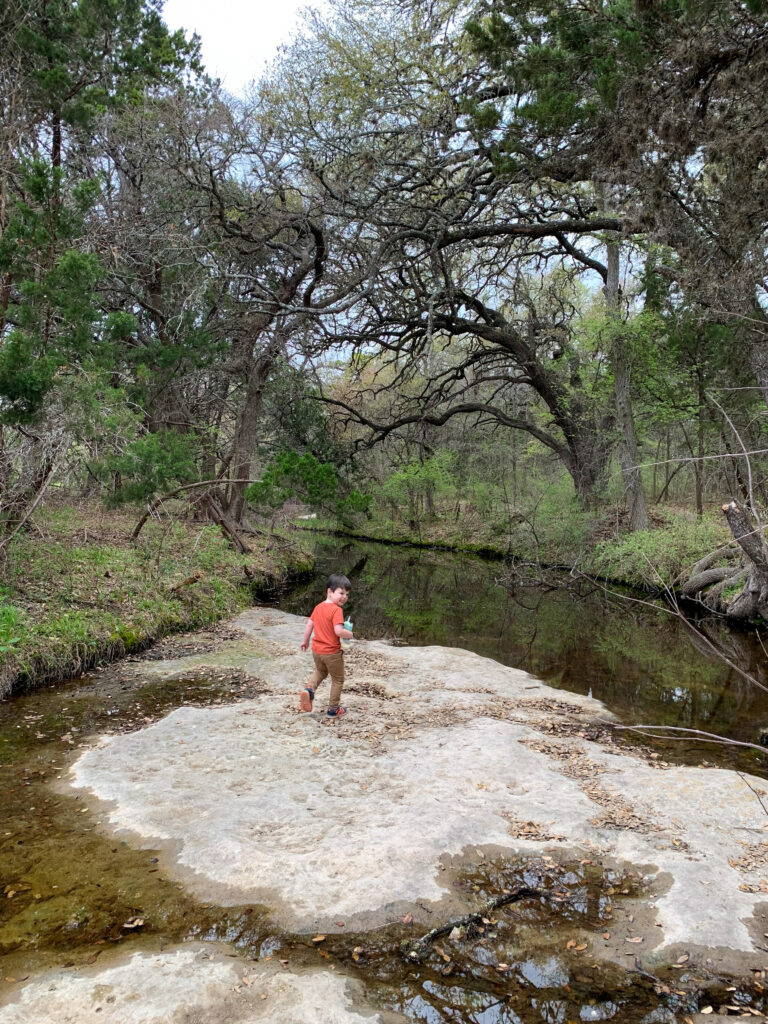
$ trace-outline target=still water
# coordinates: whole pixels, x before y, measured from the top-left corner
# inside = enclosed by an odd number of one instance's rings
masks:
[[[346,609],[359,638],[387,638],[414,645],[433,644],[465,648],[509,666],[524,669],[553,686],[599,699],[625,724],[649,724],[693,728],[748,742],[759,742],[760,730],[768,727],[768,694],[745,679],[738,668],[768,687],[768,658],[759,636],[729,631],[714,617],[695,624],[694,631],[660,602],[653,608],[631,597],[563,577],[545,582],[527,577],[507,586],[510,570],[504,563],[445,552],[317,537],[314,542],[317,560],[315,576],[278,602],[284,610],[306,616],[323,595],[328,572],[343,572],[354,586]],[[703,761],[739,767],[761,775],[768,774],[768,759],[760,754],[697,741],[654,741],[666,758],[697,764]],[[737,667],[731,667],[712,650],[712,646]]]

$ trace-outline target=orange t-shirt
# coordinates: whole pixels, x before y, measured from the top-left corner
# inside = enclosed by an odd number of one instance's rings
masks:
[[[340,641],[334,630],[335,624],[343,624],[344,618],[341,607],[332,603],[325,601],[316,606],[310,617],[314,627],[314,634],[312,642],[312,651],[319,654],[331,654],[341,651]]]

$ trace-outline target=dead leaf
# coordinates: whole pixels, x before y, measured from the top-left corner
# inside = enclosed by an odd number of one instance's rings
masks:
[[[682,955],[676,960],[677,964],[683,964],[687,963],[690,959],[690,954],[686,953]]]
[[[636,936],[632,937],[628,937],[625,941],[632,943],[642,943],[643,941],[643,937],[639,936]]]
[[[582,943],[580,944],[575,946],[575,951],[580,952],[584,951],[587,947],[587,943]]]
[[[322,935],[317,935],[310,940],[314,943],[320,943],[326,940],[326,936],[321,934]]]
[[[507,971],[510,969],[508,964],[504,963],[500,963],[496,965],[496,970],[497,970],[501,972]]]
[[[611,935],[611,933],[609,932],[604,932],[603,934],[603,938],[607,940],[610,939]]]
[[[121,927],[126,930],[134,930],[143,927],[145,923],[145,919],[138,917],[133,917],[126,920]]]
[[[576,945],[576,941],[572,939],[568,941],[566,945],[566,949],[569,950],[573,949]]]
[[[702,1014],[710,1014],[714,1012],[712,1006],[708,1006],[703,1008],[699,1011]]]
[[[405,925],[409,925],[413,923],[413,915],[409,912],[404,916],[402,920]]]
[[[241,982],[249,988],[251,984],[251,980],[246,976],[241,977]]]

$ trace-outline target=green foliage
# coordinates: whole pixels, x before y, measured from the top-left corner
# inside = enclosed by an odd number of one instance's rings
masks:
[[[586,560],[585,570],[592,573],[631,584],[655,587],[670,586],[704,554],[728,540],[727,531],[721,522],[707,519],[693,520],[677,515],[663,528],[635,532],[619,539],[600,543]]]
[[[125,332],[128,322],[127,317],[107,318],[101,323],[96,291],[104,272],[96,255],[82,251],[73,244],[82,230],[84,210],[98,195],[92,183],[63,192],[63,172],[38,160],[23,168],[22,181],[25,192],[10,205],[8,223],[0,241],[0,273],[16,283],[5,316],[12,327],[0,349],[0,413],[5,423],[28,423],[36,420],[61,368],[85,363],[109,365],[113,357],[111,341],[116,327]]]
[[[140,99],[149,85],[168,85],[178,80],[187,67],[200,72],[198,39],[187,41],[182,32],[170,33],[161,19],[160,4],[151,0],[48,0],[27,0],[25,19],[18,25],[16,42],[24,54],[31,102],[43,116],[55,116],[71,126],[87,127],[100,112]]]
[[[114,495],[114,502],[141,501],[169,492],[181,485],[193,482],[196,478],[196,457],[199,452],[199,443],[193,434],[182,435],[170,430],[164,430],[154,433],[144,434],[127,444],[121,452],[105,460],[105,465],[111,472],[120,474],[121,483]]]
[[[405,506],[413,517],[428,515],[430,511],[429,504],[439,500],[455,493],[455,482],[454,470],[457,456],[445,448],[434,456],[423,459],[415,458],[389,475],[380,488],[380,497],[396,508]]]
[[[365,512],[369,505],[369,497],[354,489],[347,489],[339,479],[336,468],[329,463],[323,463],[310,453],[301,454],[294,449],[277,455],[263,473],[260,481],[250,485],[246,492],[246,499],[255,507],[277,509],[292,499],[297,499],[312,507],[343,519],[352,514]]]

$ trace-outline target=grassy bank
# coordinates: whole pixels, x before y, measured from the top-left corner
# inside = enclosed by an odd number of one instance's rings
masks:
[[[311,561],[296,542],[251,537],[251,552],[238,556],[214,526],[169,518],[147,522],[135,544],[129,539],[140,513],[129,511],[106,511],[97,503],[52,506],[35,516],[35,528],[15,537],[0,568],[0,695],[70,677],[93,666],[143,648],[161,636],[197,628],[231,616],[251,604],[257,591],[294,572],[308,568]]]

